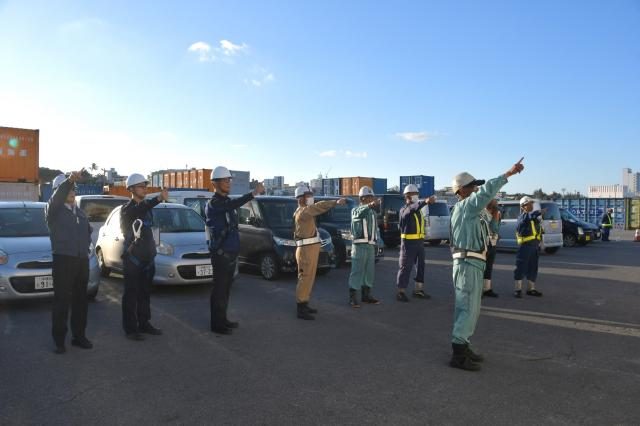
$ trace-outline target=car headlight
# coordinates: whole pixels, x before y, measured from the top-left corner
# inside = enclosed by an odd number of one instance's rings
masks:
[[[170,244],[167,243],[163,241],[161,241],[159,245],[157,247],[157,252],[160,254],[164,255],[169,256],[173,255],[174,251],[174,247]]]
[[[0,265],[3,265],[8,263],[9,256],[8,255],[5,251],[1,250],[0,251]]]
[[[579,235],[584,235],[584,231],[582,227],[578,227],[577,230]]]
[[[353,240],[353,236],[350,230],[343,230],[341,231],[340,231],[342,239],[347,240]]]
[[[294,240],[281,238],[274,236],[273,238],[276,245],[287,246],[291,246],[295,247],[296,245],[295,241]]]

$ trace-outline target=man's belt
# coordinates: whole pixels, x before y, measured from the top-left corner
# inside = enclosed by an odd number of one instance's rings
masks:
[[[473,251],[469,250],[454,248],[456,249],[452,249],[452,258],[457,259],[472,258],[481,260],[486,262],[486,251],[480,252]]]
[[[320,237],[317,235],[314,237],[308,238],[295,240],[296,246],[300,247],[303,246],[320,243],[321,241]]]

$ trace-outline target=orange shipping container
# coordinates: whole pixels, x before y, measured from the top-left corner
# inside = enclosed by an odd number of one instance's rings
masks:
[[[190,183],[190,171],[187,170],[182,172],[182,180],[183,188],[191,188]]]
[[[20,182],[37,183],[39,180],[39,130],[33,130],[5,127],[0,127],[0,181],[5,182]]]
[[[355,177],[353,178],[352,179],[352,194],[350,195],[357,195],[362,187],[364,186],[368,186],[373,189],[373,178],[365,177]]]
[[[172,188],[176,188],[176,173],[174,172],[170,172],[169,174],[170,179],[170,183],[169,187]]]
[[[189,172],[189,178],[190,188],[197,188],[197,170],[194,169]]]
[[[184,188],[183,183],[183,173],[181,172],[176,172],[176,188]]]
[[[351,195],[352,189],[352,178],[345,177],[340,179],[340,195]]]
[[[163,186],[169,188],[170,186],[170,173],[164,173],[163,176]]]
[[[197,188],[203,189],[207,189],[211,188],[211,184],[210,180],[212,169],[200,169],[198,170],[197,171]]]

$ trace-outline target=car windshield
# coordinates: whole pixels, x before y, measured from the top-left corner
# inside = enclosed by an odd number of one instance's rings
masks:
[[[546,220],[561,220],[560,210],[558,205],[554,202],[542,202],[541,204],[541,208],[546,210],[543,217]]]
[[[183,204],[191,208],[202,217],[205,218],[205,209],[206,205],[211,198],[198,197],[200,198],[185,198]]]
[[[5,208],[0,210],[0,237],[24,237],[49,236],[49,231],[45,221],[44,208]]]
[[[429,216],[450,216],[449,209],[446,203],[442,203],[438,202],[428,206],[428,212]]]
[[[568,220],[573,220],[577,222],[580,221],[575,215],[568,210],[564,209],[566,210],[561,210],[561,214],[563,219]]]
[[[297,201],[292,199],[293,200],[266,200],[260,201],[261,210],[266,221],[269,226],[274,228],[281,227],[293,228],[293,216],[297,208]]]
[[[125,204],[128,200],[116,199],[111,199],[105,198],[103,199],[93,199],[81,200],[80,207],[86,214],[90,222],[105,222],[112,210],[118,206]]]
[[[153,210],[154,220],[154,226],[159,226],[161,232],[167,233],[190,232],[203,232],[205,228],[205,223],[201,216],[192,209],[176,208],[160,208]]]
[[[502,219],[517,219],[521,212],[520,206],[517,204],[507,204],[501,206]]]

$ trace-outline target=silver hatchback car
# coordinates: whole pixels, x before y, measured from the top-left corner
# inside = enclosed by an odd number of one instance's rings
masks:
[[[194,284],[211,283],[213,272],[206,238],[205,223],[201,216],[192,209],[184,205],[172,203],[161,203],[153,209],[154,221],[153,226],[159,229],[159,241],[155,263],[156,270],[153,283],[157,285]],[[96,246],[96,254],[102,275],[107,276],[113,271],[122,272],[123,266],[121,257],[124,250],[124,237],[120,228],[120,213],[122,206],[118,206],[113,210],[100,230]]]
[[[53,296],[52,260],[51,246],[48,228],[46,224],[44,210],[47,203],[10,201],[12,202],[0,202],[0,300],[12,300],[49,297]],[[91,247],[89,262],[90,271],[87,294],[90,299],[95,298],[99,290],[100,280],[98,263]]]

